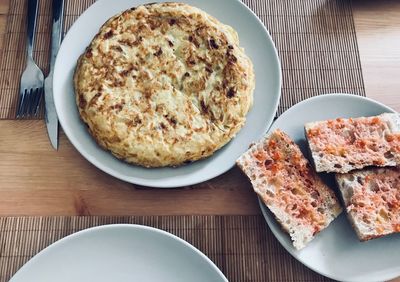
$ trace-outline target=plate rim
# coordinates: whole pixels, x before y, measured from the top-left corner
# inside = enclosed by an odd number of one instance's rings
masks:
[[[10,282],[14,282],[14,279],[18,279],[18,275],[23,275],[23,271],[43,256],[44,256],[53,249],[68,243],[72,240],[79,240],[79,236],[80,237],[86,234],[95,234],[102,231],[110,229],[124,229],[132,231],[139,230],[143,230],[151,232],[160,234],[173,240],[178,242],[184,246],[182,247],[188,248],[201,258],[203,260],[214,270],[216,271],[223,281],[228,282],[227,278],[211,259],[196,247],[185,240],[167,231],[157,228],[145,225],[137,224],[122,223],[114,224],[111,223],[103,225],[91,227],[75,232],[60,239],[54,242],[48,246],[43,249],[38,253],[31,258],[23,265],[20,268],[11,278]]]
[[[276,222],[276,220],[268,208],[263,202],[261,198],[258,195],[257,200],[263,216],[269,228],[282,247],[294,258],[301,263],[313,271],[328,278],[341,281],[359,281],[357,280],[342,279],[345,277],[339,277],[332,274],[321,271],[310,263],[306,262],[300,258],[297,251],[290,247],[285,243],[283,239],[282,234],[286,235],[286,233],[279,233],[275,231],[275,229],[271,228],[271,223]],[[274,122],[269,129],[267,134],[272,130],[275,122],[282,117],[285,118],[290,112],[288,111],[301,107],[305,104],[318,100],[337,97],[342,98],[368,101],[370,103],[381,106],[381,107],[386,109],[388,112],[397,113],[394,109],[380,102],[365,96],[361,96],[356,94],[344,93],[324,93],[317,96],[311,97],[301,101],[291,107],[279,116]],[[397,276],[383,276],[381,280],[390,280],[396,278],[400,274],[400,270]],[[342,216],[346,214],[341,214]]]
[[[235,166],[235,162],[233,162],[229,165],[226,165],[224,169],[214,171],[218,172],[209,173],[203,177],[195,180],[180,181],[173,183],[162,183],[162,178],[158,179],[146,179],[135,176],[126,176],[119,174],[108,166],[101,162],[99,162],[86,151],[78,142],[75,138],[71,138],[70,135],[73,135],[69,129],[65,130],[65,128],[64,120],[59,119],[59,122],[66,136],[75,149],[88,161],[98,169],[107,174],[128,183],[155,188],[178,188],[202,183],[217,177],[227,172]],[[265,36],[271,44],[271,49],[273,56],[269,59],[273,60],[276,65],[277,85],[277,96],[274,92],[274,100],[271,108],[273,112],[270,116],[263,128],[263,132],[258,133],[259,137],[263,136],[268,130],[272,124],[278,108],[282,91],[282,67],[281,62],[277,48],[268,29],[262,22],[260,18],[245,4],[239,0],[231,0],[241,7],[246,12],[250,14],[256,21],[263,31]],[[56,66],[60,65],[60,53],[65,48],[64,41],[69,39],[71,35],[79,26],[83,16],[104,3],[109,2],[106,0],[99,0],[94,3],[85,10],[73,23],[64,37],[55,61],[54,77],[56,77],[60,71]],[[58,99],[54,99],[57,114],[60,118],[60,107],[57,103]],[[149,0],[138,0],[143,4],[149,2]],[[233,141],[234,137],[230,142],[215,152],[216,153]],[[54,79],[53,81],[53,89],[57,89],[55,86],[56,84]],[[159,2],[168,2],[168,0],[163,0]],[[206,160],[213,156],[209,156]],[[244,128],[247,124],[247,119]],[[185,0],[181,2],[186,2]],[[239,132],[243,130],[242,128]]]

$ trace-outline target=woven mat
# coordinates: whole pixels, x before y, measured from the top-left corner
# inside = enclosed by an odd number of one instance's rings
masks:
[[[132,223],[152,226],[172,233],[187,241],[205,253],[221,270],[231,282],[238,281],[252,281],[256,282],[275,281],[305,281],[316,282],[329,280],[306,268],[288,254],[280,245],[267,226],[262,216],[142,216],[120,217],[101,217],[97,216],[83,217],[28,217],[0,218],[0,282],[6,282],[30,258],[44,248],[57,240],[77,231],[95,226],[113,223]]]
[[[243,0],[260,18],[270,32],[276,44],[281,59],[283,74],[283,83],[281,99],[277,114],[278,116],[293,105],[307,98],[325,93],[339,92],[356,94],[365,96],[364,87],[351,7],[351,2],[344,0],[310,0],[306,1],[254,0]],[[10,7],[0,64],[0,119],[14,119],[15,115],[19,89],[19,79],[25,65],[26,1],[16,0],[10,0]],[[41,0],[40,3],[36,42],[34,53],[34,58],[46,75],[48,71],[51,19],[51,0]],[[66,32],[79,15],[95,1],[87,0],[82,1],[66,0],[65,7],[65,21],[64,28]],[[39,118],[43,117],[42,113]]]

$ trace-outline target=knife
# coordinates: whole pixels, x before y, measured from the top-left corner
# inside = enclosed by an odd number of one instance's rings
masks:
[[[58,119],[57,114],[55,108],[53,96],[53,75],[55,60],[61,43],[62,37],[63,14],[64,6],[64,0],[53,0],[52,4],[53,6],[53,19],[51,39],[50,69],[49,73],[44,82],[45,113],[45,119],[48,135],[52,145],[56,151],[58,148]]]

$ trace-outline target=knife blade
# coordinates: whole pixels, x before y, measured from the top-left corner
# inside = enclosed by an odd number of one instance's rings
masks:
[[[48,135],[51,143],[54,149],[58,150],[58,119],[54,103],[53,94],[53,75],[55,60],[61,43],[62,37],[63,14],[64,8],[64,0],[53,0],[52,4],[53,6],[53,18],[51,40],[50,65],[49,75],[45,78],[44,85],[45,111],[45,119]]]

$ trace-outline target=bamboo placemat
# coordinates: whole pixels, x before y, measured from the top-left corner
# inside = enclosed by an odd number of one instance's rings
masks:
[[[365,93],[350,1],[344,0],[310,0],[306,1],[270,0],[243,0],[261,19],[271,34],[277,47],[281,59],[283,76],[282,94],[277,114],[279,115],[293,105],[307,98],[325,93],[341,92],[346,93],[352,93],[365,96]],[[14,119],[18,97],[19,79],[25,65],[25,53],[26,1],[16,0],[10,0],[10,6],[0,65],[0,119]],[[41,0],[40,4],[37,30],[36,47],[34,51],[34,58],[46,75],[48,71],[51,19],[51,0]],[[65,7],[65,31],[67,31],[79,15],[92,4],[95,0],[86,0],[80,1],[66,0]]]
[[[256,282],[275,281],[305,281],[316,282],[329,280],[313,272],[301,264],[288,254],[273,236],[262,216],[135,216],[123,217],[95,216],[81,217],[75,216],[69,217],[8,217],[0,218],[0,282],[8,281],[15,272],[27,261],[33,256],[52,243],[74,232],[94,226],[116,223],[129,223],[146,225],[162,229],[176,235],[192,244],[208,256],[221,270],[231,282],[252,281]]]

